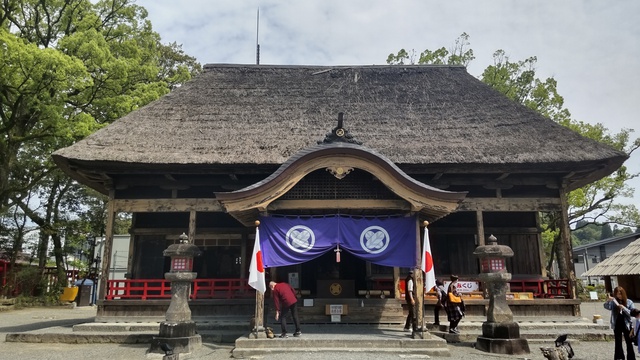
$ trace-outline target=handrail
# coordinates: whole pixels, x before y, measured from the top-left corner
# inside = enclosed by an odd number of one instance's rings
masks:
[[[170,281],[163,279],[122,279],[120,280],[108,280],[106,300],[111,300],[138,299],[142,300],[153,299],[171,299],[171,286]],[[255,296],[255,290],[249,286],[246,279],[234,278],[228,278],[224,279],[196,279],[192,281],[190,295],[190,299],[220,299],[251,298]]]

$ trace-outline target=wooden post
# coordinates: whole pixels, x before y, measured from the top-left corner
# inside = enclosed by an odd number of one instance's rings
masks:
[[[476,212],[477,224],[477,237],[478,235],[477,244],[479,246],[484,246],[485,244],[485,235],[484,231],[483,214],[482,210],[477,210]]]
[[[399,300],[401,296],[401,292],[399,287],[400,277],[400,271],[398,267],[394,267],[393,269],[393,273],[394,293],[394,298]]]
[[[483,214],[482,210],[476,210],[476,219],[477,233],[476,246],[484,246],[485,244],[485,238],[484,227]],[[476,260],[477,271],[480,272],[481,268],[480,259]],[[484,283],[483,286],[484,288]]]
[[[196,229],[196,214],[197,214],[196,210],[190,210],[189,222],[188,235],[189,241],[193,244],[195,243]]]
[[[563,186],[559,191],[561,207],[559,224],[560,236],[560,240],[557,259],[561,278],[569,280],[570,286],[569,292],[571,297],[575,298],[576,289],[575,288],[575,282],[572,278],[574,273],[572,258],[572,249],[570,229],[568,215],[568,203],[566,186]]]
[[[133,272],[133,255],[135,250],[136,242],[135,244],[136,236],[133,232],[131,227],[129,230],[129,247],[127,263],[127,271],[125,275],[125,279],[131,279]],[[132,216],[131,224],[136,224],[136,213],[133,213]]]
[[[539,251],[539,258],[541,269],[541,275],[544,279],[548,276],[546,267],[545,258],[545,253],[541,235],[539,231],[536,235],[537,242]],[[536,227],[537,229],[541,229],[540,222],[540,212],[537,212],[535,217],[536,223]]]
[[[256,339],[261,338],[265,338],[266,336],[264,324],[264,294],[256,290],[256,304],[254,317],[255,321],[255,326],[252,330],[252,337]]]
[[[98,293],[98,300],[104,300],[105,298],[108,285],[109,273],[111,261],[111,256],[113,245],[113,237],[115,217],[114,194],[114,190],[110,190],[109,199],[107,209],[107,215],[105,233],[105,239],[103,251],[102,265],[100,277],[100,285]]]

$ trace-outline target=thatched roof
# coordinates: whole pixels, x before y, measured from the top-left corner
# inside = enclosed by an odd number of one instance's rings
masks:
[[[634,275],[640,275],[640,237],[638,239],[632,242],[595,266],[580,276],[611,276]]]
[[[345,128],[367,147],[376,150],[400,166],[411,164],[446,171],[468,172],[479,171],[512,172],[549,172],[596,171],[596,177],[607,175],[619,167],[626,155],[575,133],[506,98],[467,73],[463,66],[292,66],[247,65],[207,65],[201,75],[153,103],[133,112],[77,143],[54,153],[54,159],[68,173],[72,168],[98,164],[122,169],[212,166],[236,164],[255,165],[279,165],[300,150],[316,144],[335,125],[338,111],[345,113]]]

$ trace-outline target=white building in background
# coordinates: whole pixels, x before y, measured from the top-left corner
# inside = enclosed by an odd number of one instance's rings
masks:
[[[585,285],[592,284],[604,284],[603,277],[588,277],[583,274],[601,262],[620,250],[626,247],[631,243],[640,237],[640,233],[631,233],[598,241],[585,245],[577,246],[573,248],[573,260],[575,269],[575,273],[578,278],[582,279]]]
[[[129,255],[130,239],[130,235],[125,234],[123,235],[114,235],[109,274],[109,279],[114,280],[118,280],[125,279],[125,275],[127,271],[127,267]],[[96,250],[96,255],[100,255],[102,260],[104,257],[104,238],[98,242]]]

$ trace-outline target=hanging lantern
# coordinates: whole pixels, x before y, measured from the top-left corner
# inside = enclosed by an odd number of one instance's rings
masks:
[[[336,252],[336,262],[339,263],[340,263],[341,260],[340,256],[340,252],[343,250],[340,250],[339,245],[340,244],[337,244],[337,248],[333,251]]]

